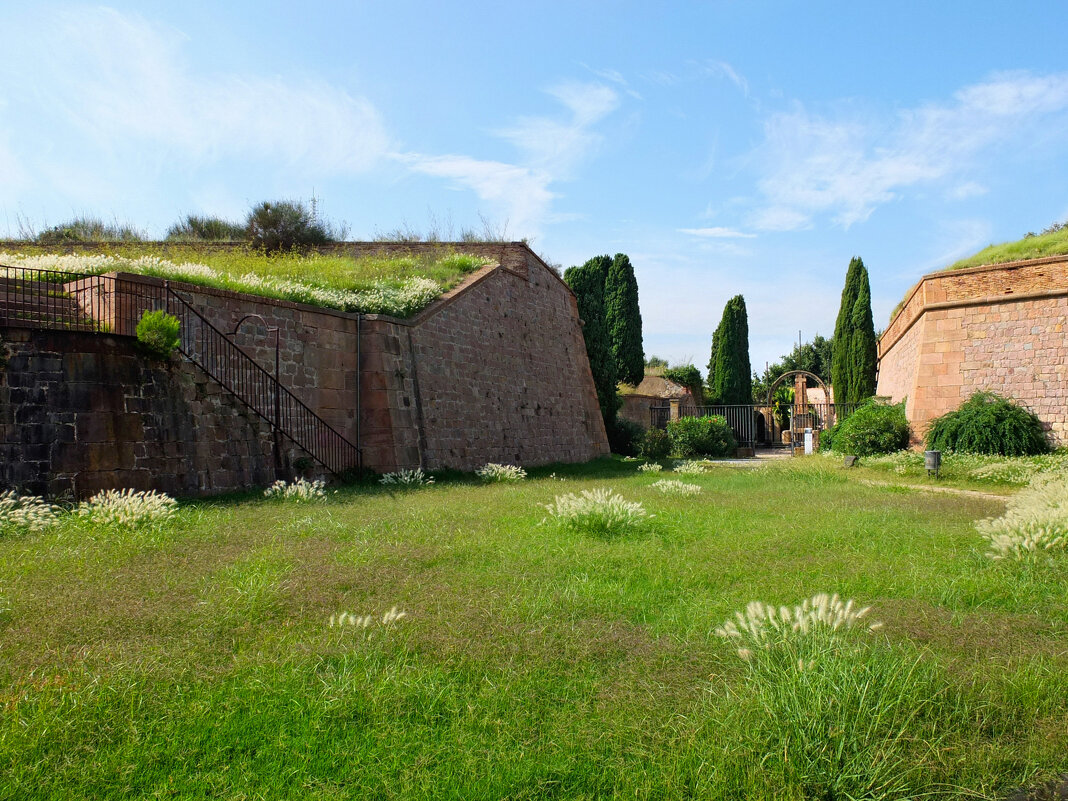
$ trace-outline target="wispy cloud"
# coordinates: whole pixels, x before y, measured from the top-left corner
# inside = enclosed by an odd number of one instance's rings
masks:
[[[171,163],[203,165],[226,159],[269,160],[293,171],[316,174],[359,173],[371,167],[389,150],[389,140],[378,112],[367,99],[321,81],[199,72],[182,58],[186,38],[179,32],[106,7],[61,11],[12,52],[15,57],[0,63],[8,94],[25,109],[35,108],[54,113],[104,154],[127,150],[131,143],[147,144]]]
[[[507,217],[509,228],[521,237],[538,234],[541,224],[560,218],[550,213],[551,203],[558,194],[550,190],[551,185],[571,179],[581,164],[593,156],[605,139],[594,127],[620,106],[620,98],[616,90],[599,83],[563,82],[545,90],[570,113],[569,117],[528,116],[519,118],[513,125],[494,131],[496,135],[516,146],[520,157],[515,164],[481,159],[465,155],[396,154],[396,158],[415,172],[451,179],[456,186],[473,190],[477,195]]]
[[[415,172],[451,180],[457,188],[472,190],[483,200],[505,215],[508,228],[519,236],[530,236],[544,220],[555,195],[547,188],[553,179],[548,173],[522,166],[494,161],[481,160],[461,155],[443,155],[399,154],[395,157]]]
[[[808,227],[817,215],[830,215],[832,222],[845,228],[867,219],[879,205],[896,200],[908,187],[955,179],[964,198],[980,184],[967,178],[969,169],[987,149],[1019,135],[1020,131],[1047,115],[1062,114],[1068,109],[1068,74],[1038,76],[1027,73],[1007,73],[958,91],[951,101],[902,111],[889,121],[872,121],[870,117],[812,114],[798,103],[790,110],[772,115],[765,123],[765,140],[753,159],[764,166],[758,185],[764,201],[748,221],[755,229],[790,230]]]
[[[552,87],[546,91],[571,112],[571,119],[564,119],[542,116],[521,117],[514,125],[498,130],[497,134],[517,147],[523,157],[523,163],[533,168],[544,170],[558,180],[569,178],[576,166],[594,152],[603,143],[603,136],[592,128],[620,105],[619,96],[612,88],[593,83],[565,82]]]
[[[709,238],[756,238],[756,234],[742,232],[734,229],[723,227],[705,227],[701,228],[684,228],[676,229],[681,233],[683,233],[698,237]]]
[[[750,91],[748,81],[730,64],[724,61],[709,60],[698,63],[698,70],[700,74],[708,76],[725,78],[735,85],[744,96],[748,97]]]

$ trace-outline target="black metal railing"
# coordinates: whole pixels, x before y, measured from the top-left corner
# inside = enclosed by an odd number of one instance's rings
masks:
[[[679,417],[704,417],[716,415],[726,418],[740,446],[750,447],[763,443],[777,443],[782,441],[782,431],[791,431],[791,439],[801,436],[806,428],[821,431],[839,422],[856,410],[860,404],[806,403],[775,406],[756,404],[693,406],[680,406]],[[665,429],[671,418],[671,406],[665,405],[650,406],[650,427]]]
[[[163,310],[179,318],[179,351],[283,435],[335,474],[351,469],[362,469],[362,452],[325,421],[229,339],[166,282],[159,284],[126,281],[110,276],[93,276],[27,268],[0,267],[0,325],[134,335],[137,323],[146,311]]]
[[[757,426],[755,420],[756,414],[754,405],[748,404],[739,404],[737,405],[713,405],[692,407],[688,412],[688,416],[702,417],[717,416],[724,417],[731,428],[739,447],[753,447],[756,443]]]

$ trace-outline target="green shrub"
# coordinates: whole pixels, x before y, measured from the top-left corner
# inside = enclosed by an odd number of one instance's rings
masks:
[[[667,457],[671,451],[671,440],[666,430],[651,428],[644,433],[639,449],[639,455],[648,459],[661,459]]]
[[[610,423],[606,423],[606,431],[611,451],[613,453],[625,456],[637,456],[639,446],[643,442],[644,430],[640,424],[618,416]]]
[[[890,453],[907,447],[909,440],[909,427],[905,415],[903,403],[893,405],[871,400],[858,408],[847,418],[838,424],[832,438],[835,450],[859,456]]]
[[[819,452],[829,452],[835,450],[834,441],[842,423],[840,422],[821,431],[819,435]]]
[[[145,238],[142,232],[128,224],[106,223],[97,218],[80,217],[47,229],[36,235],[35,241],[40,244],[62,244],[72,242],[142,242]]]
[[[955,411],[948,413],[934,420],[927,434],[927,447],[931,449],[992,455],[1015,456],[1035,455],[1048,452],[1049,446],[1041,421],[1031,412],[993,393],[977,391]]]
[[[674,457],[684,458],[699,456],[708,456],[719,457],[733,455],[738,447],[732,430],[724,417],[714,415],[706,417],[684,417],[669,423],[667,430],[671,443],[671,452]]]
[[[694,365],[690,364],[668,368],[663,371],[663,376],[667,379],[689,389],[693,397],[694,405],[703,405],[704,397],[704,381],[699,370]]]
[[[288,251],[306,246],[327,244],[336,238],[332,228],[317,217],[314,211],[298,201],[261,202],[251,210],[246,221],[245,236],[251,245],[268,253]]]
[[[173,225],[168,229],[166,236],[167,241],[191,242],[240,241],[244,238],[245,227],[240,224],[216,217],[203,217],[195,215],[187,215],[183,220]]]
[[[178,318],[161,310],[145,311],[138,323],[136,329],[136,336],[143,349],[152,355],[161,358],[168,358],[177,348],[180,342],[179,333],[180,323]]]

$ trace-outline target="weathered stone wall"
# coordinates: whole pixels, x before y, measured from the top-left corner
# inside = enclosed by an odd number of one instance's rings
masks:
[[[274,373],[274,334],[266,328],[278,328],[281,382],[350,442],[363,447],[365,467],[381,472],[413,467],[474,469],[492,460],[530,465],[555,461],[583,461],[609,453],[573,295],[560,278],[524,246],[486,245],[505,264],[490,263],[410,320],[356,315],[171,281],[170,285],[218,329],[228,335],[247,314],[264,318],[247,319],[231,339],[269,373]],[[15,473],[40,475],[44,461],[58,457],[48,489],[86,493],[90,484],[143,487],[151,471],[186,477],[158,488],[193,494],[265,483],[256,466],[229,466],[252,458],[228,453],[225,468],[209,462],[213,452],[202,445],[217,434],[183,433],[177,439],[197,446],[163,448],[169,458],[193,460],[184,473],[179,465],[151,462],[161,454],[152,448],[142,456],[127,453],[139,435],[148,443],[167,441],[166,426],[154,434],[151,421],[134,422],[139,402],[130,387],[155,386],[164,379],[135,369],[137,355],[128,336],[99,337],[109,348],[128,351],[122,360],[107,363],[113,379],[88,371],[74,383],[97,383],[99,396],[83,396],[62,415],[101,413],[110,423],[89,423],[98,439],[79,441],[78,456],[68,458],[56,450],[11,451],[11,457],[38,464],[0,474],[0,486],[15,481]],[[111,313],[130,299],[161,292],[161,279],[119,273],[115,292],[95,300],[94,319],[114,320],[113,332],[130,336],[136,313]],[[71,376],[39,375],[17,358],[9,372],[11,409],[34,403],[42,416],[46,408],[21,389],[38,380],[60,392]],[[173,426],[216,413],[202,405],[173,412]],[[70,342],[75,352],[92,352],[93,334]],[[218,388],[204,376],[186,381],[179,399],[190,404],[188,381]],[[66,363],[60,340],[52,340],[49,359]],[[81,463],[87,476],[79,485],[72,484],[71,473]],[[103,457],[110,436],[123,458]],[[200,373],[184,361],[170,372]],[[24,434],[13,429],[6,433],[24,447]],[[208,432],[216,423],[205,418],[196,425]],[[106,370],[98,360],[89,360],[98,370]],[[233,436],[246,438],[239,425]]]
[[[228,336],[243,318],[252,314],[261,316],[268,327],[278,328],[281,383],[347,439],[354,442],[357,434],[357,315],[287,301],[271,299],[173,281],[169,284],[216,328]],[[270,374],[274,374],[275,334],[268,331],[263,322],[253,318],[245,320],[231,340]],[[141,287],[157,288],[163,283],[160,279],[124,273],[117,276],[121,292],[136,295]],[[134,334],[132,330],[117,333]]]
[[[955,409],[977,390],[994,391],[1031,409],[1045,424],[1055,445],[1068,444],[1068,257],[1058,257],[925,275],[879,342],[879,394],[898,400],[908,397],[906,411],[918,443],[933,418]]]
[[[425,463],[429,468],[450,467],[471,471],[489,462],[532,465],[556,461],[577,462],[608,454],[607,442],[586,354],[574,296],[554,273],[539,265],[520,273],[502,267],[482,272],[458,292],[414,320],[410,330]]]
[[[0,352],[0,485],[35,494],[84,498],[106,488],[154,489],[176,495],[209,495],[269,484],[275,477],[271,427],[189,362],[176,357],[167,362],[146,359],[129,338],[82,333],[4,329]],[[287,449],[291,461],[302,453]]]

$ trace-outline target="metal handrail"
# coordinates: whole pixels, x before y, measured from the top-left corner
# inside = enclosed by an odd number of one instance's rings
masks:
[[[40,269],[0,267],[0,325],[132,335],[143,312],[161,309],[179,318],[179,350],[219,384],[334,474],[353,468],[362,469],[362,450],[350,442],[220,331],[165,281],[162,286],[119,281],[112,276],[98,276]]]

